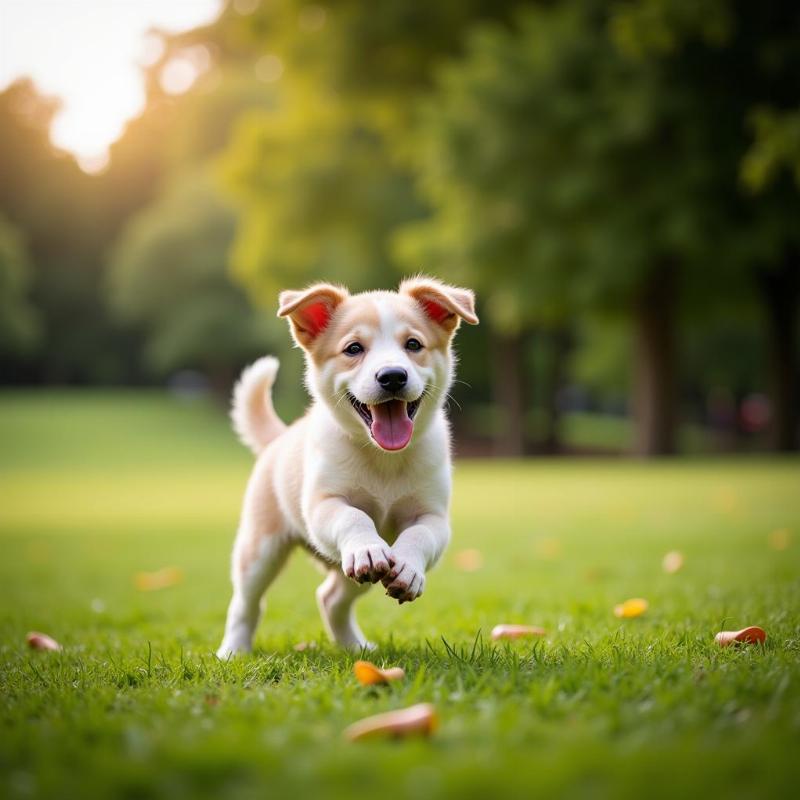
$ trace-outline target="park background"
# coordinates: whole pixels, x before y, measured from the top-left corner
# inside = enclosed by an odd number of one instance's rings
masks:
[[[106,107],[116,107],[115,47],[136,14],[197,13],[204,21],[141,32],[143,104],[104,151],[63,144],[68,104],[20,73],[0,87],[0,795],[11,798],[337,798],[389,790],[415,797],[787,797],[800,780],[793,744],[800,734],[800,464],[797,459],[800,256],[800,9],[792,2],[649,0],[305,2],[301,0],[0,0],[0,76],[16,54],[38,53],[90,98],[84,142],[95,141]],[[400,608],[375,590],[360,604],[359,622],[380,648],[370,658],[406,668],[407,680],[382,690],[358,686],[351,671],[355,657],[326,643],[314,603],[317,573],[298,555],[272,589],[252,657],[226,663],[215,658],[229,595],[227,564],[252,455],[236,441],[226,417],[231,386],[242,366],[268,351],[281,357],[276,406],[287,421],[303,411],[302,358],[276,314],[277,292],[325,278],[356,290],[391,287],[417,271],[475,289],[481,325],[458,331],[459,377],[450,407],[456,442],[452,545],[430,576],[424,598]],[[442,724],[430,741],[348,743],[341,732],[360,717],[418,702],[434,703]],[[768,631],[764,646],[720,649],[713,635],[755,624]],[[495,644],[488,634],[498,622],[542,625],[543,638]],[[614,605],[640,596],[650,603],[643,617],[619,620]],[[38,629],[56,638],[60,652],[30,651],[25,634]]]
[[[48,132],[60,105],[22,77],[0,92],[0,279],[3,295],[0,328],[0,380],[4,386],[171,386],[211,391],[223,405],[240,367],[265,351],[278,354],[286,366],[277,390],[279,409],[289,418],[303,411],[300,360],[275,312],[277,292],[319,279],[342,282],[354,291],[395,286],[402,276],[423,271],[476,290],[482,326],[460,333],[456,433],[464,452],[509,455],[566,451],[629,451],[651,456],[682,450],[794,450],[798,443],[798,296],[800,289],[800,147],[798,17],[793,3],[659,0],[614,3],[410,2],[312,4],[290,0],[230,3],[212,24],[171,35],[151,31],[142,60],[147,104],[88,175],[71,154],[52,147]],[[13,16],[8,12],[5,36],[13,36]]]

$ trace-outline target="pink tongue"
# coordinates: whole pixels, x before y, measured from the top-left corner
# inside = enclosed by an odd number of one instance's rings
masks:
[[[376,442],[385,450],[399,450],[405,447],[410,440],[413,432],[413,421],[408,417],[406,401],[398,400],[391,400],[380,404],[369,407],[373,419],[371,427],[371,433]]]

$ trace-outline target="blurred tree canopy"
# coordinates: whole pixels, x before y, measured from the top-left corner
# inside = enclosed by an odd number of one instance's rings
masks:
[[[566,408],[632,410],[636,421],[635,451],[647,455],[674,451],[678,420],[715,421],[743,431],[736,407],[749,393],[768,388],[772,406],[772,447],[794,449],[798,430],[798,297],[800,293],[800,7],[787,1],[651,0],[528,2],[386,0],[378,6],[347,0],[325,5],[297,0],[273,0],[245,6],[229,3],[216,23],[177,35],[161,35],[164,53],[145,71],[148,105],[113,147],[110,167],[100,176],[87,176],[46,140],[55,105],[22,81],[0,95],[0,212],[14,229],[0,237],[4,261],[30,264],[30,296],[41,321],[40,348],[1,353],[3,381],[142,381],[186,367],[200,368],[225,385],[243,362],[264,349],[288,353],[289,341],[272,317],[277,291],[319,279],[341,281],[355,290],[391,286],[403,273],[423,271],[476,288],[483,325],[460,336],[466,423],[472,431],[493,435],[497,453],[559,449],[560,415]],[[198,65],[197,81],[182,95],[169,94],[160,78],[175,57]]]
[[[543,405],[555,417],[570,344],[588,329],[574,320],[626,317],[632,330],[632,403],[638,422],[635,450],[646,455],[674,450],[681,362],[677,328],[712,305],[736,309],[754,288],[755,246],[778,246],[781,232],[764,230],[753,218],[745,228],[749,248],[724,245],[749,207],[740,174],[767,174],[792,156],[792,117],[779,97],[780,117],[757,109],[775,101],[774,80],[797,78],[796,63],[781,53],[798,29],[796,12],[786,3],[751,4],[720,0],[699,6],[686,0],[631,0],[614,5],[578,0],[524,5],[442,4],[433,9],[420,4],[388,3],[379,13],[356,2],[318,11],[309,27],[307,6],[286,1],[263,6],[248,19],[252,35],[282,70],[277,108],[243,120],[223,159],[224,176],[242,205],[242,221],[233,251],[233,268],[258,299],[273,297],[279,286],[326,276],[363,289],[381,282],[392,268],[425,269],[477,288],[492,338],[495,399],[505,410],[505,452],[518,452],[524,438],[531,337],[548,351],[549,369],[532,373],[546,389]],[[796,216],[796,193],[779,216]],[[796,356],[781,359],[796,371]],[[776,400],[776,414],[791,406]]]
[[[133,218],[125,229],[112,257],[110,267],[110,299],[112,308],[123,320],[136,324],[143,331],[147,364],[161,376],[185,368],[202,369],[210,378],[214,386],[226,394],[239,368],[269,347],[272,338],[264,315],[255,312],[246,300],[243,290],[233,285],[227,275],[227,252],[233,239],[235,218],[228,204],[221,199],[205,171],[184,174],[166,187],[162,195]]]
[[[386,285],[398,273],[388,244],[393,228],[420,215],[423,210],[413,188],[413,177],[406,157],[414,136],[411,126],[414,104],[420,91],[430,84],[432,64],[445,54],[459,50],[465,28],[476,19],[503,17],[511,3],[473,1],[426,4],[389,0],[377,9],[359,2],[342,2],[328,8],[289,0],[262,4],[242,23],[257,54],[256,70],[273,69],[266,77],[276,85],[276,108],[242,118],[221,165],[226,182],[241,202],[242,220],[232,256],[234,270],[258,299],[271,304],[278,289],[324,276],[361,290]]]
[[[5,381],[26,380],[60,382],[97,382],[122,377],[119,360],[127,345],[110,324],[101,291],[102,251],[107,242],[101,201],[93,181],[80,170],[73,159],[50,146],[48,130],[58,103],[41,96],[30,81],[21,80],[0,93],[0,212],[23,236],[30,259],[30,297],[40,315],[40,347],[3,353],[0,372]]]

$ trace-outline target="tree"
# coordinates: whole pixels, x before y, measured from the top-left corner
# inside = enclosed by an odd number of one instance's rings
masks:
[[[131,220],[116,247],[111,262],[109,291],[111,307],[122,321],[139,326],[145,338],[145,355],[148,366],[160,376],[181,369],[192,368],[204,371],[220,394],[226,396],[238,368],[264,351],[275,338],[275,325],[271,329],[263,315],[254,311],[239,288],[232,283],[227,272],[227,255],[234,233],[235,213],[220,197],[205,169],[176,179],[155,202]]]
[[[600,311],[629,317],[633,331],[633,405],[637,423],[635,451],[646,456],[672,452],[675,446],[677,383],[676,322],[688,293],[703,294],[706,314],[710,295],[715,304],[730,302],[731,286],[743,282],[742,272],[719,258],[719,242],[737,226],[727,196],[741,194],[736,184],[748,101],[734,96],[749,82],[735,62],[744,47],[751,62],[759,57],[757,36],[736,37],[738,9],[724,0],[701,6],[684,0],[635,0],[610,7],[600,2],[566,2],[525,8],[512,30],[486,26],[472,36],[466,56],[444,70],[421,118],[420,186],[434,211],[432,218],[399,237],[399,252],[409,264],[425,252],[435,253],[454,271],[470,270],[489,296],[490,321],[498,328],[516,316],[517,326],[540,325]],[[725,89],[718,86],[720,74],[726,76]]]
[[[800,233],[797,222],[800,217],[800,110],[777,110],[762,105],[750,115],[754,138],[741,163],[742,181],[751,193],[748,217],[750,225],[740,229],[736,239],[751,245],[748,251],[762,298],[766,318],[770,397],[772,401],[770,436],[772,448],[779,451],[792,451],[798,449],[798,428],[800,420],[800,363],[798,343],[798,305],[800,301]],[[779,99],[774,77],[771,85],[773,102],[795,103],[794,90],[800,77],[800,63],[794,62],[789,70],[783,64],[784,85],[787,72],[794,77],[791,90],[786,86]],[[773,31],[772,50],[778,49],[787,31],[800,32],[800,16],[796,16]]]
[[[771,438],[774,449],[796,449],[798,444],[798,342],[797,317],[800,283],[800,124],[796,90],[800,80],[800,52],[796,46],[800,32],[800,10],[795,3],[776,0],[754,4],[741,0],[717,0],[709,6],[684,0],[633,0],[623,5],[617,17],[616,36],[619,45],[630,55],[659,65],[659,69],[688,95],[694,95],[698,123],[706,144],[705,182],[709,204],[720,212],[705,236],[704,270],[714,281],[703,280],[698,269],[693,277],[718,294],[731,296],[731,286],[744,285],[759,294],[764,309],[772,412]]]
[[[128,347],[108,319],[99,289],[103,249],[107,242],[104,233],[104,215],[95,180],[81,171],[72,157],[52,147],[49,140],[49,127],[58,102],[41,96],[31,81],[19,80],[0,94],[0,210],[25,238],[31,265],[31,300],[41,318],[41,345],[34,355],[23,358],[5,356],[2,381],[103,382],[120,378]]]
[[[20,234],[6,219],[0,216],[0,354],[6,355],[23,356],[29,355],[36,347],[40,334],[38,315],[30,302],[29,292],[32,275],[30,262]]]
[[[418,95],[431,85],[434,65],[446,55],[460,52],[465,30],[478,19],[506,19],[515,3],[480,0],[447,0],[432,5],[393,0],[381,4],[380,13],[360,2],[349,0],[324,8],[290,0],[261,4],[254,14],[224,23],[238,43],[238,51],[254,51],[257,71],[265,64],[277,101],[274,108],[244,116],[221,162],[225,181],[242,215],[231,257],[234,273],[259,304],[271,304],[279,289],[321,278],[343,282],[355,290],[393,285],[401,272],[391,249],[392,234],[400,227],[426,212],[414,189],[412,156],[415,143],[411,122]],[[439,272],[439,263],[414,264],[413,271]]]

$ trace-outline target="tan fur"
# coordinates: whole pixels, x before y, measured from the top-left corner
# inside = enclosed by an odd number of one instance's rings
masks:
[[[245,374],[237,392],[233,414],[238,429],[248,430],[247,444],[263,443],[246,492],[232,566],[234,590],[220,656],[250,649],[262,594],[280,570],[290,550],[298,543],[313,551],[330,572],[316,595],[328,633],[343,646],[362,647],[367,644],[353,617],[351,605],[364,590],[359,584],[383,582],[388,594],[401,602],[416,600],[424,590],[426,571],[437,561],[449,538],[450,461],[448,424],[442,407],[454,371],[450,342],[460,320],[476,324],[472,293],[424,277],[403,282],[399,292],[370,292],[352,296],[343,288],[321,283],[304,290],[281,293],[279,315],[289,317],[293,337],[306,352],[306,382],[314,401],[306,414],[287,428],[276,428],[268,398],[268,414],[254,401],[260,385]],[[407,371],[407,383],[392,396],[406,403],[419,402],[411,438],[401,450],[380,447],[348,398],[352,396],[372,410],[388,398],[376,377],[386,366]],[[342,352],[355,341],[365,350],[354,357]],[[424,348],[416,353],[406,347],[409,338],[419,339]],[[437,303],[433,311],[424,307],[429,299]]]

